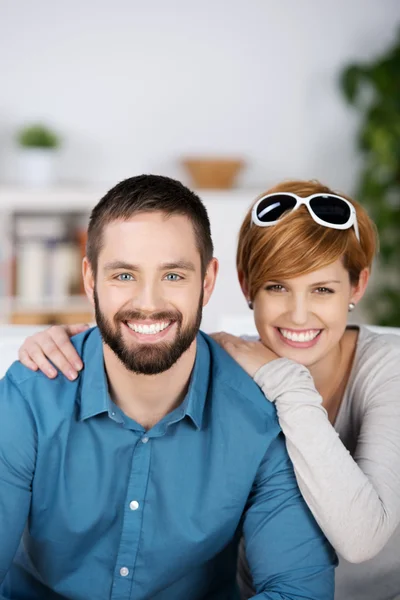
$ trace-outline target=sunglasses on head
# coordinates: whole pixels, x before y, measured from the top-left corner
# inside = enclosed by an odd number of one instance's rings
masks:
[[[306,206],[311,216],[315,222],[323,226],[334,229],[343,230],[353,227],[358,241],[360,241],[359,232],[355,208],[348,200],[339,196],[332,194],[325,194],[317,193],[305,198],[300,197],[293,193],[285,192],[279,192],[266,195],[260,198],[255,204],[252,210],[252,222],[261,227],[266,227],[275,225],[284,214],[288,211],[292,212],[302,205]]]

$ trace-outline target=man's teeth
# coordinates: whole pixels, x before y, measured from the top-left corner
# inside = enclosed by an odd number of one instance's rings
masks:
[[[298,333],[292,332],[294,331],[279,328],[280,333],[287,339],[296,342],[307,342],[311,341],[316,338],[319,334],[321,330],[311,330],[304,332]]]
[[[128,327],[134,331],[141,334],[153,335],[158,333],[162,331],[167,328],[170,324],[170,322],[162,322],[149,325],[144,325],[127,322]]]

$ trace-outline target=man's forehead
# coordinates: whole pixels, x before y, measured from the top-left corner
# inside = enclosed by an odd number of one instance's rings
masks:
[[[197,246],[196,235],[193,225],[186,215],[175,215],[167,216],[163,213],[158,212],[156,213],[140,213],[128,219],[112,221],[103,228],[103,246],[111,243],[120,245],[124,244],[132,246],[136,244],[144,245],[148,246],[152,241],[156,242],[156,246],[160,246],[164,245],[174,247],[178,247],[184,245],[188,248]]]
[[[174,215],[168,218],[151,213],[149,214],[138,215],[127,220],[119,220],[111,222],[104,227],[103,234],[103,238],[115,241],[116,239],[133,241],[138,237],[144,238],[141,241],[152,240],[167,240],[169,244],[173,241],[179,242],[184,237],[187,243],[190,239],[195,240],[195,232],[192,224],[188,218],[180,215]]]
[[[151,226],[166,227],[175,227],[179,224],[181,226],[185,226],[189,229],[193,230],[193,224],[187,215],[181,214],[171,214],[161,211],[148,211],[133,214],[130,218],[118,219],[112,221],[105,226],[105,229],[119,229],[138,228]]]
[[[162,268],[166,265],[181,265],[181,268],[187,268],[189,263],[197,269],[201,262],[201,258],[192,224],[187,217],[180,215],[174,215],[166,218],[164,213],[159,212],[155,213],[140,213],[127,220],[113,221],[106,226],[103,232],[102,245],[99,258],[105,263],[109,264],[126,263],[141,268],[146,264]]]

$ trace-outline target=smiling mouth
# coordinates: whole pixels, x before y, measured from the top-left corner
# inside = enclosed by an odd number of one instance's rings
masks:
[[[144,335],[148,335],[150,336],[158,334],[163,331],[167,329],[174,321],[164,321],[156,322],[149,324],[144,324],[137,322],[129,321],[125,321],[125,323],[130,329],[136,333]]]
[[[302,343],[312,342],[314,340],[322,333],[322,329],[312,329],[295,332],[294,330],[286,329],[277,327],[279,333],[286,339],[293,342]]]

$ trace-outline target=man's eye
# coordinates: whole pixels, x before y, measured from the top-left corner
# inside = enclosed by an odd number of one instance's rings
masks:
[[[170,273],[166,275],[165,279],[169,281],[177,281],[183,278],[179,275],[174,273]]]
[[[133,276],[131,274],[127,273],[122,273],[117,276],[117,278],[118,280],[123,281],[131,281],[133,280]]]

